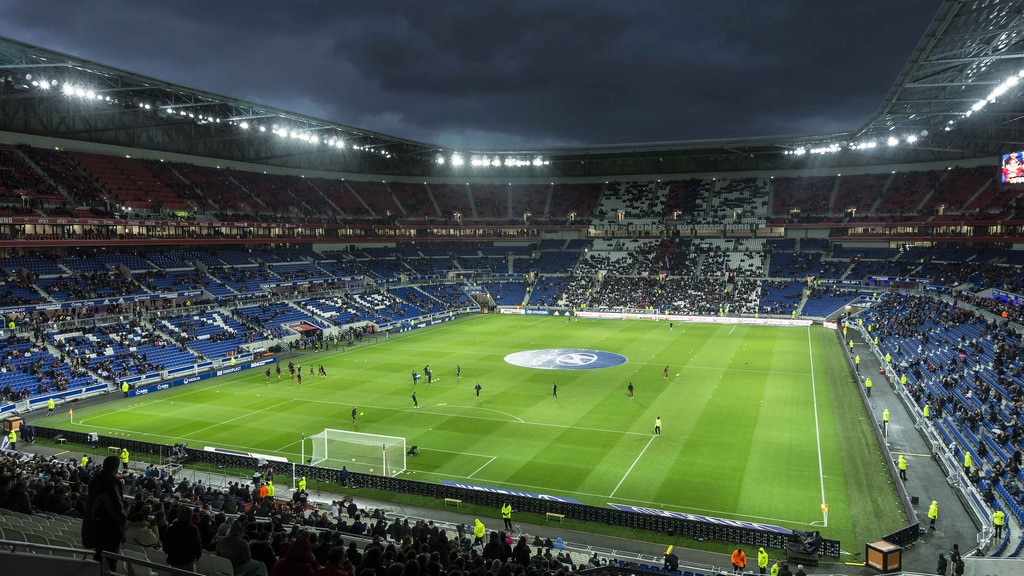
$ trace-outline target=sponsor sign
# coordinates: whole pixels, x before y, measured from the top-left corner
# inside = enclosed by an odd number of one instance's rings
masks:
[[[129,397],[134,397],[144,395],[148,393],[180,386],[224,375],[262,366],[277,362],[276,358],[266,358],[258,361],[247,363],[221,370],[200,374],[196,374],[177,379],[167,382],[163,382],[140,388],[129,390]],[[206,363],[207,366],[213,363]]]
[[[578,311],[575,315],[582,318],[605,319],[638,319],[698,323],[732,324],[770,326],[787,326],[804,327],[812,325],[812,321],[803,319],[755,318],[724,316],[725,317],[707,316],[673,315],[652,313],[597,312],[589,311]]]
[[[532,498],[549,501],[577,504],[582,504],[582,502],[572,498],[512,489],[471,484],[447,480],[440,480],[443,485],[456,487],[498,494]]]
[[[667,511],[651,508],[639,507],[620,504],[609,504],[614,508],[620,510],[683,520],[690,520],[732,527],[745,528],[767,531],[783,534],[791,534],[792,530],[782,527],[760,523],[726,519],[680,512]]]

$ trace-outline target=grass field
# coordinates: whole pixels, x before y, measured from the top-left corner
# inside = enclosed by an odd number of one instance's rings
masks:
[[[833,333],[823,328],[782,328],[708,324],[687,324],[644,321],[584,320],[570,322],[558,317],[489,315],[415,331],[346,351],[301,355],[294,359],[306,372],[302,387],[273,375],[269,387],[261,368],[164,392],[76,409],[74,425],[68,426],[67,414],[38,419],[37,424],[169,444],[186,440],[191,447],[216,446],[300,459],[302,433],[306,435],[305,455],[311,454],[308,436],[329,428],[405,437],[422,452],[408,461],[408,477],[423,481],[455,480],[572,497],[591,505],[628,504],[815,530],[855,548],[904,525],[900,506],[845,359]],[[629,360],[620,366],[592,370],[550,370],[515,366],[504,361],[509,353],[548,348],[576,348],[617,353]],[[428,390],[425,377],[414,388],[410,373],[430,364],[435,380]],[[329,378],[308,377],[309,364],[323,364]],[[353,426],[348,413],[355,405],[363,414]],[[653,436],[656,416],[663,418],[662,436]],[[635,385],[635,399],[628,399],[627,383]],[[410,396],[415,388],[420,407],[414,409]],[[820,507],[829,503],[827,527]],[[558,398],[552,396],[552,380],[558,384]],[[473,390],[478,381],[483,389],[477,399]]]

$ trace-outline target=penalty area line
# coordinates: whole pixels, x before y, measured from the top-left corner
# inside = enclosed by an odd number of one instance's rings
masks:
[[[490,457],[492,458],[482,465],[476,470],[468,476],[467,475],[467,479],[472,478],[479,472],[482,470],[496,459],[496,457]]]
[[[653,441],[656,436],[652,435],[648,442],[640,453],[631,465],[627,470],[615,488],[612,492],[608,497],[613,498],[618,489],[630,474],[640,459],[644,454]]]

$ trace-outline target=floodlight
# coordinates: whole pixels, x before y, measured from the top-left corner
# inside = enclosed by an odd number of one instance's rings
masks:
[[[453,154],[451,158],[451,162],[453,166],[461,166],[464,164],[464,160],[462,156],[458,154]]]
[[[888,146],[894,146],[898,145],[899,141],[898,138],[894,137],[889,137],[887,141]]]
[[[444,165],[445,163],[445,159],[442,155],[438,155],[436,159],[436,163],[439,165]]]
[[[906,143],[911,144],[916,143],[917,139],[917,136],[913,135],[911,135],[906,138]]]
[[[241,129],[246,130],[249,128],[249,124],[247,122],[243,121],[242,123],[241,121],[240,127]]]

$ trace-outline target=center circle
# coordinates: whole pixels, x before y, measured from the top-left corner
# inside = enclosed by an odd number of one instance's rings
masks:
[[[530,350],[517,352],[507,355],[504,359],[507,363],[522,367],[549,370],[588,370],[613,367],[625,364],[628,360],[625,356],[615,353],[597,350],[579,349],[565,349],[557,348],[553,349]]]

